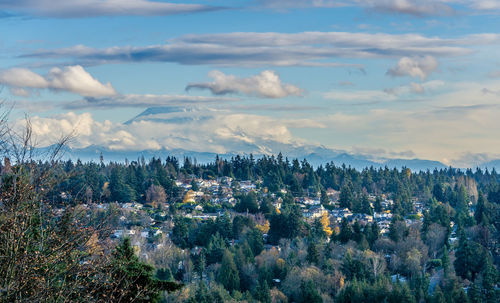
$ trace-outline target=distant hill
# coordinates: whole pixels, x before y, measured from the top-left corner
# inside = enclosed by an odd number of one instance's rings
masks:
[[[414,159],[409,160],[403,159],[388,159],[381,161],[374,161],[367,158],[367,156],[361,155],[350,154],[346,152],[341,153],[332,150],[328,153],[326,149],[321,149],[319,153],[302,153],[295,151],[289,154],[283,152],[283,156],[290,159],[297,158],[300,160],[305,159],[314,166],[324,165],[331,162],[338,166],[344,165],[360,170],[367,167],[371,167],[378,168],[383,167],[396,168],[407,167],[414,171],[446,168],[447,166],[437,161]],[[200,152],[184,150],[180,149],[170,150],[165,149],[155,150],[131,151],[111,150],[107,148],[98,146],[90,146],[85,148],[77,149],[68,148],[65,153],[64,158],[79,159],[83,161],[99,161],[101,153],[105,162],[123,162],[126,158],[130,161],[136,160],[142,157],[146,159],[154,157],[166,158],[168,156],[174,156],[180,159],[187,157],[194,159],[199,163],[205,163],[214,161],[216,156],[228,159],[237,155],[247,155],[249,154],[231,153],[219,154],[207,152]],[[254,154],[257,159],[263,155]]]
[[[427,160],[415,159],[391,159],[384,162],[384,165],[391,167],[405,167],[409,168],[413,171],[429,170],[446,168],[447,166],[442,163],[438,161]]]
[[[492,169],[494,168],[497,172],[500,171],[500,159],[496,159],[498,160],[492,160],[482,164],[478,167]]]

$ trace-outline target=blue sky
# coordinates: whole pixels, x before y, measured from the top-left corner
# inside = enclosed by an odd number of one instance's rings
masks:
[[[166,149],[182,148],[196,151],[274,153],[305,147],[321,146],[379,157],[426,158],[462,166],[500,157],[499,121],[500,109],[500,1],[492,0],[378,0],[260,0],[216,1],[80,0],[0,0],[0,84],[3,88],[0,95],[6,106],[15,106],[10,118],[13,124],[20,124],[25,113],[29,113],[41,146],[49,144],[65,133],[75,132],[74,148],[97,144],[119,150]],[[169,109],[130,120],[149,107],[165,107]]]

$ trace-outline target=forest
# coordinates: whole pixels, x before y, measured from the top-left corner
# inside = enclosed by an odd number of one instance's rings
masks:
[[[280,154],[276,156],[239,156],[229,159],[216,158],[212,163],[197,163],[195,159],[169,157],[117,162],[82,162],[52,158],[44,161],[7,156],[1,168],[0,219],[0,300],[5,302],[388,302],[498,302],[500,297],[498,266],[500,262],[500,177],[495,170],[449,169],[413,172],[406,168],[369,168],[359,171],[341,164],[329,163],[315,168],[305,160],[289,159]],[[313,207],[303,204],[304,199],[317,200],[324,211],[317,216],[305,216]],[[384,233],[376,214],[390,215],[390,224]],[[113,236],[118,230],[146,232],[142,240],[135,234]],[[353,216],[337,217],[335,211],[347,209]]]

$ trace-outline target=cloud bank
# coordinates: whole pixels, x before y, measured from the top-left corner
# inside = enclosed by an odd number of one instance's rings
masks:
[[[172,62],[187,65],[204,65],[250,67],[265,66],[310,66],[343,67],[362,69],[363,65],[334,62],[332,60],[341,58],[361,59],[415,57],[452,57],[468,55],[474,52],[473,47],[500,44],[500,34],[476,34],[453,38],[428,37],[420,34],[402,34],[334,32],[269,33],[235,32],[236,33],[189,35],[169,40],[163,45],[139,46],[123,46],[98,49],[82,45],[52,50],[42,50],[22,55],[23,58],[60,59],[72,59],[83,64],[95,64],[141,62]]]
[[[144,0],[45,0],[9,0],[5,1],[0,1],[0,9],[28,15],[59,18],[77,18],[107,16],[160,16],[208,11],[221,9],[217,7],[195,4],[188,4],[172,3]]]
[[[286,120],[257,115],[235,113],[224,111],[207,110],[189,111],[180,108],[176,111],[162,114],[152,114],[143,119],[133,120],[128,124],[95,121],[90,113],[76,114],[71,112],[50,117],[42,117],[36,116],[31,118],[34,134],[42,146],[56,142],[63,134],[76,133],[76,138],[71,143],[71,147],[81,148],[92,145],[105,146],[113,150],[141,150],[180,149],[203,152],[225,153],[230,152],[267,154],[279,152],[279,148],[273,148],[273,146],[300,145],[300,140],[294,139],[288,127],[322,127],[317,122],[304,119],[297,121]],[[181,117],[190,119],[179,119]]]
[[[493,13],[500,10],[500,1],[496,0],[257,0],[261,7],[277,9],[278,10],[284,10],[292,8],[325,8],[348,7],[359,7],[371,11],[389,14],[402,14],[411,15],[416,17],[437,16],[447,16],[456,14],[463,11],[469,12],[472,10],[476,13]]]

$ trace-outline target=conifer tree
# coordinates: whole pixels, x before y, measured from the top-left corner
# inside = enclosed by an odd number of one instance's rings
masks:
[[[217,281],[223,285],[225,289],[229,291],[238,290],[240,284],[239,273],[234,260],[233,254],[227,249],[226,249],[222,258],[221,266],[217,277]]]
[[[338,236],[338,240],[339,239],[341,243],[346,243],[353,238],[353,231],[350,225],[345,217],[342,220],[340,228],[340,232]]]

